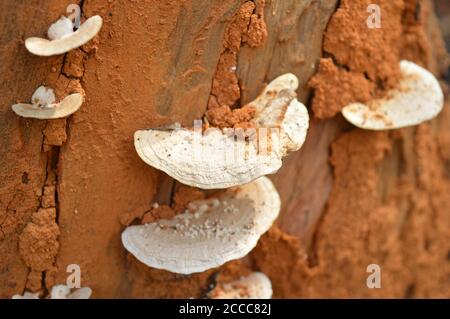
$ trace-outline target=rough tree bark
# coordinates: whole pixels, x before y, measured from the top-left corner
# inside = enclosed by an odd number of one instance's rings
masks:
[[[134,152],[133,131],[176,122],[188,125],[205,113],[216,69],[224,50],[223,42],[234,16],[244,1],[230,0],[165,0],[115,1],[89,0],[81,1],[83,16],[98,14],[104,18],[104,26],[94,42],[63,56],[41,58],[29,54],[24,47],[24,38],[44,34],[49,25],[65,12],[69,0],[9,0],[0,2],[0,142],[0,297],[6,298],[26,290],[48,290],[53,284],[66,282],[66,265],[79,264],[82,271],[82,284],[93,289],[95,297],[202,297],[214,281],[226,280],[253,270],[262,270],[272,279],[275,297],[368,297],[449,296],[449,204],[450,116],[448,106],[441,116],[430,123],[392,133],[365,132],[350,126],[339,115],[329,119],[312,118],[310,132],[303,148],[285,160],[283,168],[271,178],[282,196],[283,208],[277,223],[247,258],[201,274],[180,276],[146,267],[127,255],[120,242],[120,234],[126,224],[141,217],[156,202],[169,204],[174,181],[143,163]],[[299,99],[310,108],[313,95],[308,82],[317,70],[321,56],[334,57],[323,49],[325,30],[338,5],[338,0],[255,0],[254,14],[263,13],[268,37],[257,46],[242,42],[237,53],[237,77],[239,81],[241,106],[253,99],[268,81],[285,72],[292,72],[300,78]],[[58,95],[81,84],[87,98],[81,110],[69,119],[50,122],[17,118],[9,107],[17,101],[26,101],[41,83],[56,87]],[[411,5],[418,10],[416,28],[422,30],[426,45],[411,45],[401,56],[415,58],[438,76],[442,76],[447,62],[430,1],[397,0],[403,7],[399,17],[406,21]],[[365,284],[366,266],[371,263],[381,264],[383,271],[383,289],[370,291]],[[36,253],[35,239],[43,241],[45,249]],[[359,10],[367,1],[357,0],[354,10]],[[411,36],[404,28],[399,37]]]

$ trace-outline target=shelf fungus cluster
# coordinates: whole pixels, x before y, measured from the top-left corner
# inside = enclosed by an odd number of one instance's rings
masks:
[[[59,20],[52,24],[48,30],[47,34],[49,39],[34,37],[26,39],[25,45],[29,52],[39,56],[52,56],[66,53],[85,44],[97,35],[101,28],[103,21],[100,16],[94,16],[88,19],[75,31],[73,22],[69,18],[62,16]]]
[[[280,198],[272,182],[266,177],[261,177],[251,183],[226,190],[216,197],[192,202],[187,206],[186,211],[169,220],[162,219],[150,224],[130,226],[122,233],[122,242],[125,248],[139,260],[150,267],[167,270],[175,273],[186,274],[201,272],[221,265],[231,260],[242,258],[250,252],[256,245],[260,237],[270,228],[280,211]]]
[[[151,166],[163,171],[183,184],[204,189],[222,189],[245,184],[265,175],[274,173],[282,166],[282,158],[291,152],[298,150],[304,144],[309,124],[309,117],[306,107],[296,99],[296,90],[298,86],[298,79],[292,74],[285,74],[272,81],[254,101],[249,104],[257,110],[255,116],[252,120],[250,128],[232,128],[226,129],[210,128],[203,130],[202,122],[198,120],[193,129],[180,128],[155,129],[136,131],[135,136],[135,147],[142,160]]]
[[[272,81],[254,101],[249,104],[256,112],[249,125],[244,128],[231,128],[221,129],[203,125],[203,121],[196,121],[193,128],[182,128],[175,126],[158,129],[143,130],[135,132],[135,148],[142,160],[151,166],[163,171],[183,184],[203,189],[227,189],[207,199],[190,202],[185,211],[169,220],[163,218],[150,224],[130,226],[122,232],[122,242],[125,248],[139,260],[150,267],[167,270],[175,273],[186,274],[201,272],[220,266],[229,261],[244,257],[255,247],[259,239],[272,225],[280,212],[280,196],[272,183],[265,175],[276,173],[282,164],[282,159],[290,153],[299,150],[305,141],[309,125],[309,117],[306,107],[296,99],[298,80],[294,74],[285,74]],[[264,274],[256,273],[235,283],[224,285],[221,294],[217,290],[213,295],[260,298],[270,298],[272,294],[270,281]]]
[[[83,45],[95,37],[102,27],[103,21],[100,16],[94,16],[88,19],[74,32],[74,21],[62,15],[61,18],[50,26],[47,33],[49,39],[34,37],[25,39],[25,45],[30,53],[40,56],[52,56],[66,53]],[[76,112],[81,106],[83,102],[83,96],[79,93],[75,93],[68,96],[58,103],[55,103],[55,94],[51,88],[40,86],[35,92],[32,97],[31,103],[19,103],[12,106],[12,110],[18,115],[25,118],[48,119],[55,119],[67,117]]]
[[[373,100],[366,104],[358,103],[351,104],[343,108],[342,113],[345,118],[351,123],[363,129],[374,130],[381,130],[396,129],[416,125],[429,120],[437,116],[443,108],[444,102],[444,96],[438,80],[427,70],[411,62],[405,60],[400,62],[400,69],[402,77],[398,87],[388,92],[386,96],[383,98]]]
[[[12,106],[12,110],[18,115],[25,118],[46,119],[57,119],[66,117],[76,112],[81,106],[83,102],[83,96],[79,93],[70,94],[58,103],[55,103],[55,96],[53,89],[41,86],[33,93],[31,100],[31,104],[19,103]]]
[[[208,293],[208,297],[211,299],[270,299],[272,296],[272,285],[270,279],[263,273],[259,272],[255,272],[246,277],[243,277],[238,280],[229,283],[217,285],[213,290]]]
[[[52,287],[50,294],[48,297],[50,299],[89,299],[93,291],[88,287],[84,287],[76,289],[71,293],[71,288],[65,285],[57,285]],[[24,295],[14,295],[11,299],[39,299],[39,293],[35,293],[25,292]]]

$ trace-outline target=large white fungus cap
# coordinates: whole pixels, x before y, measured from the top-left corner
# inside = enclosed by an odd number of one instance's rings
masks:
[[[48,119],[57,119],[66,117],[76,112],[81,106],[83,102],[83,96],[79,93],[72,94],[66,97],[60,102],[55,104],[55,96],[52,89],[41,86],[36,90],[31,99],[32,104],[19,103],[12,106],[12,110],[18,115],[25,118]]]
[[[142,160],[151,166],[163,171],[183,184],[204,189],[221,189],[246,184],[259,177],[276,172],[282,166],[282,158],[290,152],[298,150],[304,144],[309,124],[309,117],[306,107],[297,100],[295,91],[298,86],[298,80],[294,74],[285,74],[272,81],[257,99],[250,103],[256,110],[256,114],[252,122],[256,129],[251,130],[227,129],[221,130],[213,128],[206,131],[185,129],[156,129],[136,131],[134,137],[136,150]],[[251,131],[255,133],[252,138],[244,138],[246,133]]]
[[[73,32],[73,25],[71,20],[62,16],[58,21],[51,25],[48,31],[48,35],[50,40],[41,38],[34,37],[26,39],[25,44],[26,48],[33,54],[41,56],[49,56],[62,54],[79,47],[83,45],[95,37],[102,27],[103,19],[99,16],[93,16],[85,21],[79,28],[77,31]]]
[[[211,299],[270,299],[273,293],[272,289],[272,285],[270,279],[263,273],[259,272],[255,272],[248,276],[239,279],[230,283],[218,285],[208,294]]]
[[[83,287],[75,290],[71,293],[71,288],[65,285],[57,285],[53,286],[49,297],[47,298],[54,299],[89,299],[93,291],[88,287]],[[14,295],[11,299],[39,299],[39,294],[35,293],[25,292],[24,295]]]
[[[189,211],[176,216],[170,220],[160,220],[156,222],[144,225],[132,226],[126,228],[122,234],[122,242],[125,248],[139,260],[150,267],[167,270],[174,273],[187,274],[202,272],[221,265],[231,260],[242,258],[250,252],[256,245],[260,237],[270,228],[280,211],[280,198],[271,181],[264,176],[251,183],[228,190],[217,198],[191,202],[188,207]]]
[[[420,124],[437,116],[443,108],[444,102],[444,95],[437,79],[427,70],[409,61],[400,61],[400,67],[402,78],[398,88],[389,91],[386,97],[370,101],[366,104],[358,103],[351,104],[343,108],[342,113],[345,118],[351,123],[360,128],[371,130],[381,130],[396,129]]]

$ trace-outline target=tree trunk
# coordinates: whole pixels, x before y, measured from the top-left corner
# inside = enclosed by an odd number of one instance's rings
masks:
[[[236,15],[245,1],[229,0],[162,0],[119,1],[81,0],[83,16],[102,15],[104,24],[98,36],[86,45],[65,55],[48,58],[33,56],[25,49],[24,40],[32,36],[43,36],[50,24],[67,11],[68,0],[32,0],[28,1],[2,1],[0,5],[0,103],[0,297],[7,298],[26,290],[47,292],[53,285],[66,283],[68,264],[81,266],[82,286],[92,287],[94,297],[203,297],[212,283],[234,279],[251,271],[264,271],[272,281],[275,297],[450,297],[449,193],[450,179],[450,111],[448,105],[437,119],[415,127],[387,132],[372,132],[354,128],[339,115],[322,118],[310,109],[317,101],[309,81],[318,70],[321,58],[330,58],[341,72],[356,72],[382,88],[396,79],[385,70],[395,70],[400,59],[408,59],[422,65],[441,78],[446,74],[448,61],[431,0],[379,0],[384,27],[376,32],[365,27],[368,0],[254,0],[253,17],[238,34],[239,46],[231,53],[237,60],[238,104],[243,105],[255,98],[267,82],[286,71],[296,74],[300,81],[298,97],[310,110],[311,122],[306,142],[302,149],[286,158],[280,171],[270,177],[281,195],[282,211],[276,223],[247,257],[199,274],[182,276],[147,267],[128,254],[121,244],[120,235],[126,225],[141,218],[151,207],[152,203],[173,204],[172,192],[181,186],[164,174],[143,163],[134,151],[133,134],[136,130],[157,127],[177,122],[190,125],[205,113],[214,83],[228,95],[232,85],[219,72],[219,66],[232,67],[220,59],[230,50],[224,39],[231,38]],[[41,121],[19,118],[10,109],[16,101],[28,101],[36,88],[44,84],[54,87],[58,96],[63,96],[69,89],[82,86],[86,99],[80,111],[66,120]],[[324,106],[327,110],[344,107],[336,102],[347,88],[339,82],[327,78],[320,83],[331,90]],[[367,289],[368,264],[379,264],[382,272],[382,289]],[[361,31],[351,37],[340,19]],[[364,61],[358,66],[352,65],[352,56],[364,55]],[[47,249],[35,252],[40,241]],[[342,52],[352,52],[347,60]]]

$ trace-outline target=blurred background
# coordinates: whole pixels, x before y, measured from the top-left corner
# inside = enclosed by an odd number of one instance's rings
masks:
[[[443,31],[447,46],[447,50],[450,51],[450,0],[435,0],[436,11],[441,21],[441,26]]]

